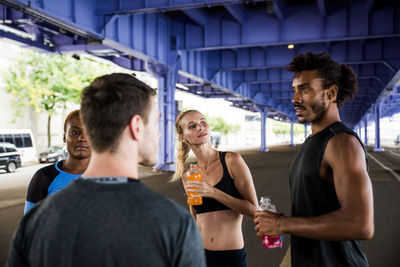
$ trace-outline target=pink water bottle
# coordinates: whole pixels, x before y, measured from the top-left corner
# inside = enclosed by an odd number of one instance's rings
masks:
[[[283,236],[264,236],[262,238],[263,240],[263,244],[264,248],[273,248],[282,247]],[[260,210],[264,210],[269,211],[274,213],[278,212],[274,204],[272,204],[271,199],[268,197],[261,197],[259,204],[260,208]]]

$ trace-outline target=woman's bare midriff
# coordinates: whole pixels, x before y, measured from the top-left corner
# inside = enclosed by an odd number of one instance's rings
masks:
[[[204,248],[210,250],[232,250],[239,249],[243,248],[244,244],[242,231],[241,227],[243,216],[231,210],[224,210],[218,211],[204,213],[196,215],[197,221],[203,240]]]

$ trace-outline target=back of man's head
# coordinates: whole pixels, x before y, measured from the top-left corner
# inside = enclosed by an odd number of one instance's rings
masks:
[[[96,78],[90,85],[83,90],[81,101],[81,117],[91,144],[92,149],[97,152],[115,152],[118,146],[119,139],[125,127],[129,125],[131,118],[135,115],[140,115],[146,124],[150,109],[150,97],[155,95],[155,90],[131,75],[122,73],[114,73]]]
[[[305,71],[317,70],[317,76],[323,80],[322,85],[323,89],[327,89],[334,84],[338,87],[337,99],[336,100],[338,107],[342,106],[343,102],[354,97],[358,90],[358,81],[354,72],[351,67],[345,64],[340,64],[332,59],[328,53],[314,53],[310,51],[303,54],[297,54],[289,65],[288,65],[286,69],[291,72],[298,73]]]

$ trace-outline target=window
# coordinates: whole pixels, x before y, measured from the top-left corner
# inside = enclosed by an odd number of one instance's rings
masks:
[[[24,147],[32,147],[32,140],[29,134],[23,134]]]
[[[16,152],[17,151],[16,148],[7,146],[5,147],[7,152]]]
[[[4,135],[2,134],[0,134],[0,142],[4,142]]]
[[[23,142],[21,134],[14,134],[13,137],[14,135],[15,146],[19,148],[22,147],[23,147]]]
[[[3,146],[0,146],[0,153],[4,153],[5,151],[5,150]]]
[[[10,143],[14,144],[14,142],[13,138],[11,134],[5,134],[4,137],[4,141]]]

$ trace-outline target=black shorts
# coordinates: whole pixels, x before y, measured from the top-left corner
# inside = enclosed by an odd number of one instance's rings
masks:
[[[246,253],[244,249],[243,247],[243,249],[233,250],[228,250],[214,251],[205,249],[206,259],[207,263],[207,267],[247,267]]]

